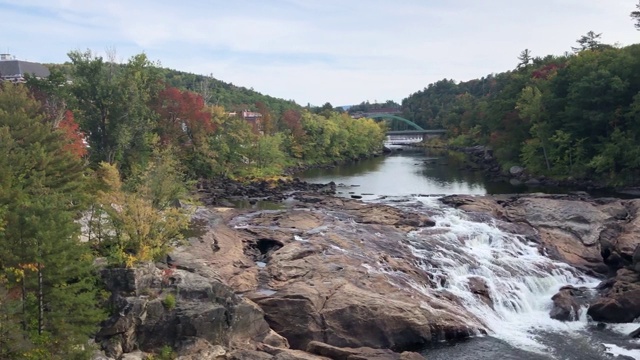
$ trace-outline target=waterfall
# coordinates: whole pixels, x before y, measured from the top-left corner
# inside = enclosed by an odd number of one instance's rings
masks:
[[[410,233],[408,238],[413,254],[421,260],[421,267],[434,276],[437,289],[416,285],[415,290],[429,293],[446,291],[458,298],[465,310],[475,315],[487,328],[489,335],[505,341],[516,348],[543,353],[548,348],[535,337],[542,332],[562,332],[571,333],[587,328],[586,309],[582,310],[580,320],[572,322],[562,322],[549,317],[552,304],[551,298],[562,286],[569,285],[591,288],[598,284],[598,280],[585,275],[568,265],[550,259],[540,254],[536,244],[528,242],[521,236],[507,233],[497,228],[495,224],[472,221],[461,211],[443,206],[433,198],[418,198],[436,222],[436,227],[426,228]],[[486,285],[491,301],[489,305],[470,290],[470,278]],[[396,206],[410,206],[414,211],[419,202],[401,204]]]

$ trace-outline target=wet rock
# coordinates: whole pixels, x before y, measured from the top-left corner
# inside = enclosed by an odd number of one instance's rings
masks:
[[[563,288],[552,297],[553,305],[549,314],[551,318],[562,321],[575,321],[579,319],[582,309],[582,304],[585,302],[583,290],[570,286],[563,287]]]
[[[449,196],[445,196],[439,200],[443,203],[455,207],[467,212],[487,213],[494,217],[499,219],[504,217],[505,212],[503,207],[496,198],[488,196],[458,195],[451,195]]]
[[[640,286],[637,284],[632,284],[621,282],[617,282],[608,291],[604,297],[591,304],[587,314],[595,321],[600,321],[618,323],[631,322],[636,318],[640,316]]]
[[[490,307],[493,308],[493,301],[490,295],[490,291],[484,279],[475,276],[473,277],[469,277],[468,280],[469,290],[478,297],[485,303]]]
[[[634,338],[640,338],[640,326],[639,328],[633,331],[629,334],[629,337]]]

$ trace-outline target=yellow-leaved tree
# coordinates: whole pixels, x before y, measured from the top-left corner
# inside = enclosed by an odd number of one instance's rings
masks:
[[[124,184],[116,166],[105,162],[101,163],[96,173],[98,182],[97,202],[93,208],[90,224],[90,238],[101,255],[106,256],[111,265],[131,267],[137,263],[162,259],[174,246],[183,240],[183,232],[189,227],[189,212],[181,206],[176,206],[186,195],[185,185],[169,154],[157,149],[152,160],[144,169],[134,171],[134,175]]]

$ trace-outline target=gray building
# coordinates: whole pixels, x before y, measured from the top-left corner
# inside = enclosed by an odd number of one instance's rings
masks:
[[[49,69],[42,64],[18,60],[17,60],[9,54],[0,54],[0,80],[5,81],[9,81],[17,83],[25,82],[25,75],[28,74],[37,78],[47,78],[50,74]]]

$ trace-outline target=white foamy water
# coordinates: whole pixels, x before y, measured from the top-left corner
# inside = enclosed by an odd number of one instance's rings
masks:
[[[586,308],[581,310],[580,320],[571,322],[563,322],[549,318],[552,303],[551,298],[562,286],[569,285],[591,288],[598,284],[598,280],[584,275],[570,266],[550,259],[540,254],[536,244],[527,242],[524,237],[506,233],[492,224],[470,221],[461,211],[443,206],[434,198],[419,198],[422,202],[438,214],[431,216],[437,222],[435,227],[422,229],[409,235],[409,239],[414,255],[423,260],[422,265],[423,269],[434,275],[434,282],[438,284],[436,289],[425,286],[416,286],[416,290],[430,293],[447,291],[460,299],[464,309],[477,317],[485,326],[490,335],[503,340],[516,348],[541,353],[549,352],[547,347],[536,338],[542,332],[564,333],[569,335],[587,327]],[[487,304],[469,289],[469,278],[477,278],[486,284],[493,306]]]

